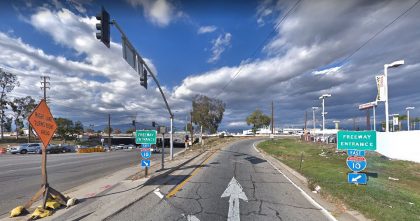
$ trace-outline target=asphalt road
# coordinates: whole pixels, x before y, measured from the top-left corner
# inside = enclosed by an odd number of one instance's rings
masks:
[[[112,152],[102,153],[76,154],[78,153],[54,154],[47,154],[47,168],[49,184],[54,188],[60,191],[65,191],[80,185],[102,177],[127,167],[140,164],[140,150],[121,150]],[[40,187],[41,183],[41,155],[33,154],[19,155],[4,154],[0,156],[0,217],[4,217],[13,208],[18,205],[21,205],[31,198]],[[161,159],[161,154],[152,154],[152,159]],[[165,148],[165,153],[168,157],[169,148]],[[184,148],[174,148],[175,153]]]
[[[197,173],[188,174],[178,181],[190,177],[180,191],[170,198],[161,198],[153,192],[110,218],[112,220],[189,220],[193,221],[235,220],[313,220],[320,221],[329,219],[303,196],[299,190],[265,160],[261,156],[252,146],[255,140],[244,140],[235,143],[225,149],[218,152],[211,157]],[[160,186],[160,193],[166,195],[174,188],[174,184]]]

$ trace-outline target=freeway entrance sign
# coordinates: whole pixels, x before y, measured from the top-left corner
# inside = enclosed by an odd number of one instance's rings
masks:
[[[340,150],[345,150],[349,149],[358,150],[376,150],[376,131],[339,131],[337,134],[337,149]]]
[[[348,173],[348,183],[357,184],[365,184],[366,186],[367,182],[367,175],[363,173]]]
[[[346,162],[348,167],[353,171],[355,172],[359,172],[365,169],[367,165],[366,159],[365,157],[351,156],[349,157],[348,157]]]
[[[137,130],[136,133],[136,144],[156,144],[156,142],[157,132],[154,130]]]

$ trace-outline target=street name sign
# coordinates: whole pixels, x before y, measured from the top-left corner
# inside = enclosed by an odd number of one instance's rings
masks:
[[[376,131],[339,131],[337,134],[337,149],[340,150],[345,150],[349,149],[358,150],[376,150],[376,143],[377,145],[376,138]]]
[[[364,173],[348,173],[348,183],[355,184],[362,184],[366,185],[367,183],[367,175]]]
[[[156,140],[157,132],[154,130],[137,130],[136,133],[136,144],[156,144]]]
[[[41,100],[41,101],[31,114],[28,119],[29,122],[37,134],[43,144],[43,146],[42,148],[44,152],[54,134],[57,128],[56,122],[55,121],[45,100]]]
[[[349,168],[353,171],[355,172],[359,172],[365,169],[367,165],[366,158],[364,157],[355,156],[351,156],[347,158],[346,163]]]
[[[347,150],[348,157],[349,156],[365,156],[365,150],[358,150],[351,149]]]
[[[150,160],[146,160],[142,159],[141,162],[141,166],[144,167],[148,167],[146,168],[150,167],[151,163],[150,165]]]
[[[141,156],[146,159],[150,158],[151,157],[151,153],[150,148],[142,148],[141,151]]]

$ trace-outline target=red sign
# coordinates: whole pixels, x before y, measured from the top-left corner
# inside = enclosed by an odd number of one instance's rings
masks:
[[[347,158],[347,161],[366,161],[365,157],[357,156],[351,156]]]
[[[141,148],[141,152],[149,152],[152,150],[149,148]]]
[[[57,128],[57,126],[52,115],[48,106],[45,100],[41,100],[41,101],[31,114],[28,119],[29,122],[41,140],[43,144],[43,149],[44,151],[54,134]]]

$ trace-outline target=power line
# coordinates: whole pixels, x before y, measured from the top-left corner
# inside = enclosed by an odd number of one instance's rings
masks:
[[[259,51],[263,48],[266,43],[277,30],[278,28],[283,22],[294,10],[299,4],[302,0],[298,0],[283,16],[273,29],[267,36],[259,45],[254,51],[251,55],[251,59],[253,59]],[[236,73],[225,85],[220,92],[216,97],[220,96],[230,84],[231,82],[237,78],[237,77],[241,72],[245,65],[241,65]]]
[[[416,2],[411,6],[407,9],[401,14],[389,23],[386,25],[380,30],[373,35],[366,41],[362,44],[355,50],[341,61],[344,64],[348,63],[349,59],[355,54],[368,44],[368,43],[374,39],[383,32],[397,21],[411,10],[420,2],[420,0],[419,0]],[[326,74],[330,73],[333,70],[329,70]]]

